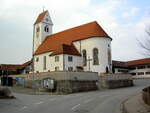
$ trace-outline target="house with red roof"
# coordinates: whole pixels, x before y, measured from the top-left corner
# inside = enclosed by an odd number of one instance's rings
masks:
[[[85,71],[89,71],[101,73],[111,72],[111,67],[112,63],[111,58],[111,43],[112,39],[103,29],[96,21],[88,23],[68,29],[57,33],[53,33],[52,31],[53,23],[50,16],[48,11],[44,11],[38,16],[34,24],[33,35],[33,71],[36,73],[44,72],[57,71],[76,71],[80,70]]]
[[[129,67],[130,71],[129,71],[132,75],[139,76],[150,76],[150,58],[143,58],[145,59],[141,59],[129,61],[128,60],[127,64],[130,68]]]
[[[128,61],[124,62],[126,61],[114,61],[113,59],[112,64],[112,69],[113,71],[111,72],[116,73],[129,73],[134,76],[141,77],[149,77],[150,75],[150,58],[142,58],[144,59],[140,59]]]
[[[0,64],[0,76],[17,75],[18,74],[27,74],[31,72],[32,72],[32,60],[31,60],[29,61],[28,61],[22,64]]]

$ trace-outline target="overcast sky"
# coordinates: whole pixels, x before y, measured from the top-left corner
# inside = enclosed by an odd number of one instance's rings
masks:
[[[0,63],[12,64],[10,63],[20,64],[31,59],[32,55],[32,48],[33,24],[37,18],[38,14],[42,12],[44,6],[46,11],[48,10],[54,24],[53,28],[53,32],[55,33],[75,26],[87,23],[93,21],[97,21],[104,29],[113,39],[112,44],[112,56],[114,60],[120,60],[124,61],[137,59],[146,57],[142,55],[142,49],[138,45],[137,39],[144,40],[144,37],[146,37],[145,29],[150,22],[150,0],[0,0],[1,7],[0,8],[0,23],[1,21],[0,28]]]

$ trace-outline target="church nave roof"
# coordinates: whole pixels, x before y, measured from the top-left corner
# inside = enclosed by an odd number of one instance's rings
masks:
[[[93,37],[104,37],[112,39],[108,36],[108,35],[96,21],[82,25],[69,29],[47,36],[45,39],[35,52],[34,55],[37,55],[43,53],[52,51],[53,52],[62,45],[64,44],[68,45],[72,45],[72,42],[77,40],[81,40]],[[63,52],[64,51],[60,52],[63,53]]]

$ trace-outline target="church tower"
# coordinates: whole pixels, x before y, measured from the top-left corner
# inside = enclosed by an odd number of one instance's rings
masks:
[[[47,36],[52,34],[52,28],[53,24],[48,11],[45,11],[40,14],[39,15],[34,24],[33,35],[33,53],[36,51],[39,46],[44,40]]]

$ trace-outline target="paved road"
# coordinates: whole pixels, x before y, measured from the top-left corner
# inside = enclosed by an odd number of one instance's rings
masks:
[[[123,88],[110,90],[96,91],[85,93],[81,93],[66,95],[30,95],[20,94],[16,94],[14,95],[18,98],[17,99],[7,100],[8,99],[0,100],[0,113],[120,113],[120,106],[123,100],[124,100],[130,96],[136,94],[134,93],[140,92],[142,88],[148,85],[150,85],[150,80],[136,80],[135,82],[135,86],[133,87],[127,88]]]

